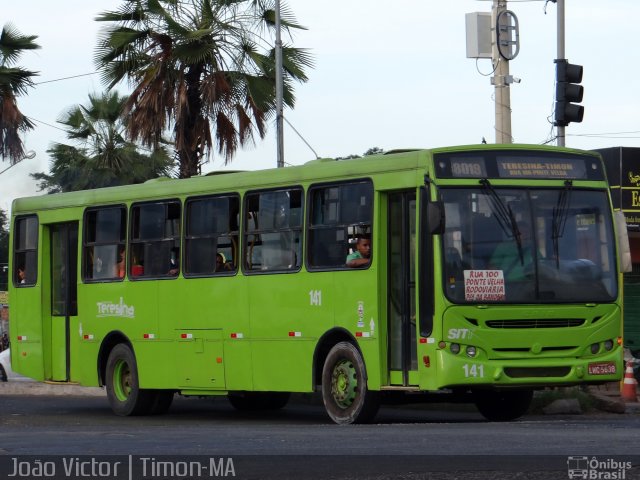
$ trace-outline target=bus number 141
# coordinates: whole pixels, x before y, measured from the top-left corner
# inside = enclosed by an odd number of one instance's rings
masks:
[[[462,367],[467,378],[469,377],[480,378],[484,377],[484,365],[468,364],[464,364]]]
[[[315,306],[321,306],[322,304],[322,292],[319,290],[311,290],[310,292],[309,290],[310,301],[310,305]]]

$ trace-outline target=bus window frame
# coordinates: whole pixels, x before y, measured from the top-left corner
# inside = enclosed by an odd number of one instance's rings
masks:
[[[304,263],[305,225],[306,191],[302,185],[298,184],[294,185],[287,185],[270,188],[249,190],[243,193],[241,216],[242,216],[241,229],[241,239],[242,245],[241,256],[242,274],[247,275],[290,274],[299,272],[302,268]],[[279,192],[286,192],[289,191],[300,191],[300,207],[301,211],[300,226],[295,229],[290,227],[283,229],[263,232],[258,230],[259,234],[254,230],[249,233],[247,226],[248,216],[249,212],[248,207],[249,197],[256,194]],[[258,235],[262,233],[279,233],[296,230],[300,232],[300,252],[301,258],[298,259],[297,265],[293,268],[251,269],[247,268],[248,239],[249,235]]]
[[[178,278],[182,270],[182,255],[183,247],[182,240],[183,234],[182,229],[183,203],[180,198],[174,197],[172,198],[164,198],[135,202],[130,205],[129,210],[128,233],[128,242],[127,275],[130,280],[135,281],[164,280],[172,280]],[[135,217],[134,212],[134,208],[144,205],[164,204],[165,206],[171,203],[177,203],[180,216],[178,220],[179,231],[177,236],[170,239],[154,239],[150,241],[138,240],[133,240],[134,228],[133,224]],[[179,247],[178,262],[178,270],[176,274],[152,275],[132,275],[133,264],[134,245],[149,243],[157,243],[167,241],[174,241],[177,239]]]
[[[82,282],[86,284],[119,282],[124,281],[128,273],[129,250],[128,246],[129,210],[126,204],[121,203],[117,204],[103,205],[87,207],[83,212],[82,243],[82,254],[81,266]],[[87,247],[89,246],[87,240],[88,214],[93,211],[108,209],[113,209],[118,207],[124,211],[124,235],[121,240],[117,245],[119,246],[124,245],[125,249],[125,274],[122,278],[117,276],[94,279],[86,276],[88,266],[87,261],[87,257],[85,253]],[[102,245],[111,245],[111,243],[105,243],[93,242],[91,246]]]
[[[181,253],[181,269],[182,273],[185,278],[206,278],[224,276],[236,276],[240,270],[240,266],[242,254],[241,240],[242,234],[241,230],[242,218],[242,206],[243,200],[242,195],[238,192],[225,192],[219,193],[193,196],[186,198],[183,204],[182,217],[183,215],[181,237],[182,242]],[[234,261],[232,270],[216,272],[215,269],[210,273],[190,273],[186,271],[187,261],[187,241],[193,239],[188,237],[189,213],[189,204],[192,202],[217,198],[235,198],[237,201],[238,213],[238,228],[236,232],[237,239],[235,248],[236,250],[235,255],[238,261]],[[216,238],[223,236],[229,237],[233,231],[227,231],[227,235],[217,235]],[[209,236],[201,238],[213,238]],[[222,232],[214,232],[217,234]]]
[[[14,239],[13,237],[12,267],[13,271],[11,275],[13,286],[17,288],[24,288],[33,287],[37,284],[38,276],[39,245],[40,235],[40,222],[38,214],[27,214],[14,217],[13,223]],[[18,248],[18,233],[19,229],[16,226],[19,221],[28,219],[34,217],[36,221],[35,238],[35,247],[22,249]],[[24,255],[24,263],[25,279],[24,284],[20,282],[17,275],[18,266],[17,257],[20,253]],[[34,272],[29,275],[27,265],[27,254],[30,252],[35,252],[35,261],[33,262]]]
[[[310,272],[345,271],[360,271],[369,269],[373,261],[373,251],[376,247],[373,243],[373,235],[375,219],[375,185],[372,177],[360,177],[346,180],[324,182],[311,184],[307,190],[307,209],[305,218],[306,222],[305,257],[305,263],[306,269]],[[340,266],[335,265],[323,266],[314,266],[311,262],[311,246],[312,236],[311,231],[314,230],[312,222],[313,207],[312,196],[314,190],[318,189],[334,187],[338,187],[355,184],[368,184],[371,189],[371,207],[370,212],[371,216],[369,224],[365,222],[351,223],[341,223],[336,225],[344,228],[345,234],[345,243],[346,251],[344,257],[344,263]],[[352,246],[350,242],[349,228],[356,227],[364,227],[368,227],[368,231],[372,244],[372,255],[369,264],[363,267],[354,268],[347,266],[346,259]]]

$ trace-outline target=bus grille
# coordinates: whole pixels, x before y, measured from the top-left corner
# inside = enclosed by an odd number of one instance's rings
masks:
[[[554,318],[550,319],[512,319],[490,320],[486,322],[486,325],[491,328],[510,329],[521,329],[544,328],[556,328],[579,327],[585,323],[585,319],[575,318]]]
[[[557,377],[565,377],[570,373],[571,369],[570,367],[508,367],[504,369],[504,373],[511,378],[524,378]]]

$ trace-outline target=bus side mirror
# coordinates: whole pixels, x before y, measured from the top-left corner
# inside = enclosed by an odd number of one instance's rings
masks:
[[[632,272],[632,263],[627,226],[624,212],[620,211],[615,211],[614,215],[616,231],[618,258],[621,273]]]
[[[427,216],[428,232],[432,235],[436,235],[445,233],[445,222],[444,203],[441,201],[431,201],[427,203]]]

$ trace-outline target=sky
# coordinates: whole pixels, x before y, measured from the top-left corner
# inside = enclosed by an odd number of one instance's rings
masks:
[[[491,11],[491,0],[322,0],[287,0],[287,4],[307,30],[296,32],[291,42],[297,47],[309,49],[315,60],[315,67],[308,71],[309,82],[296,85],[296,107],[285,112],[284,136],[285,164],[297,166],[317,157],[333,157],[364,153],[367,149],[427,148],[495,141],[495,107],[491,60],[466,58],[465,13]],[[29,173],[48,172],[50,160],[46,151],[55,142],[66,143],[65,133],[56,127],[56,122],[70,107],[87,103],[88,95],[105,91],[98,75],[86,75],[96,71],[93,59],[100,24],[93,19],[100,12],[117,9],[121,2],[114,0],[23,0],[19,1],[1,0],[0,25],[13,24],[22,34],[37,35],[41,49],[25,53],[18,64],[39,73],[36,87],[18,101],[22,112],[36,121],[36,128],[24,136],[26,150],[36,154],[0,174],[0,208],[8,210],[15,197],[41,194]],[[640,146],[640,90],[638,86],[640,51],[637,47],[637,22],[640,17],[640,3],[636,0],[566,0],[566,58],[572,63],[584,66],[584,121],[567,126],[566,146],[587,149],[620,146]],[[522,81],[511,86],[512,134],[515,143],[542,144],[554,137],[552,125],[557,44],[557,4],[540,0],[510,0],[507,7],[518,17],[520,52],[510,63],[510,73]],[[202,172],[227,169],[253,170],[276,167],[276,129],[272,123],[265,139],[240,151],[229,166],[215,153]],[[7,161],[0,161],[0,173],[10,165]],[[52,80],[83,75],[58,82]]]

